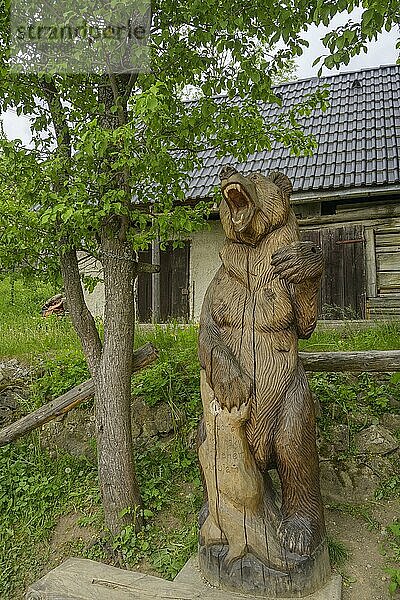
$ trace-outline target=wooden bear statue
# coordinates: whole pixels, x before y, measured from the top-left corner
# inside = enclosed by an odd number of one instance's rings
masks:
[[[275,597],[300,597],[312,593],[325,583],[330,574],[319,480],[318,458],[316,449],[314,405],[303,368],[298,357],[298,339],[310,336],[316,324],[318,288],[323,269],[322,251],[311,242],[300,242],[298,226],[289,202],[292,186],[285,174],[273,172],[266,177],[259,173],[243,176],[231,167],[224,167],[221,173],[223,199],[220,208],[220,216],[226,239],[220,254],[222,264],[207,290],[200,320],[199,353],[202,369],[201,386],[204,416],[199,432],[199,455],[207,497],[207,501],[200,516],[200,568],[209,582],[235,591]],[[273,486],[269,470],[277,470],[280,485]]]

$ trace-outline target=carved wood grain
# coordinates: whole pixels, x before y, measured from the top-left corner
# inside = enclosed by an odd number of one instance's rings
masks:
[[[200,568],[210,582],[237,591],[292,597],[311,593],[324,584],[329,573],[315,436],[314,405],[303,368],[298,358],[297,338],[310,336],[316,324],[318,287],[323,268],[322,253],[312,242],[300,242],[297,223],[289,202],[291,186],[287,176],[274,173],[269,178],[256,173],[244,177],[231,168],[225,168],[222,183],[224,198],[221,205],[221,219],[227,239],[220,253],[222,265],[207,290],[200,319],[199,354],[202,368],[201,387],[204,415],[199,442],[199,458],[203,473],[208,504],[204,509],[200,537]],[[277,503],[269,475],[271,469],[277,469],[281,484],[281,501]]]

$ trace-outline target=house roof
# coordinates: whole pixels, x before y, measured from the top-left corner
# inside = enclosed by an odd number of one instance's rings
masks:
[[[215,149],[209,149],[201,153],[202,167],[192,174],[187,197],[194,199],[208,197],[219,180],[218,175],[221,165],[231,163],[243,172],[280,170],[286,173],[292,180],[295,192],[342,190],[350,188],[367,188],[400,184],[400,65],[390,65],[353,72],[343,73],[329,77],[305,79],[279,85],[275,89],[282,96],[283,108],[288,108],[305,95],[316,90],[318,86],[326,83],[330,85],[329,106],[325,113],[318,109],[304,122],[306,132],[314,134],[319,144],[312,157],[301,157],[291,156],[289,150],[276,143],[270,151],[263,151],[250,155],[245,163],[235,163],[232,158],[217,159]],[[266,104],[263,111],[266,119],[273,119],[280,109],[277,105]]]

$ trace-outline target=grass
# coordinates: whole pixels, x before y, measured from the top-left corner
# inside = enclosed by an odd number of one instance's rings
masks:
[[[55,359],[69,357],[81,358],[82,354],[79,341],[68,317],[63,318],[53,317],[42,319],[40,312],[41,307],[45,300],[58,291],[46,284],[15,281],[13,291],[9,278],[0,280],[0,359],[11,357],[27,362],[33,362],[37,359],[50,358]],[[310,351],[383,350],[400,349],[400,322],[378,323],[369,329],[359,331],[349,324],[340,330],[317,330],[310,340],[300,340],[300,350]],[[149,339],[154,343],[163,342],[163,329],[159,328],[154,332],[142,332],[139,327],[137,331],[135,347]],[[196,326],[190,326],[188,335],[196,346]]]
[[[351,351],[374,350],[400,350],[400,322],[398,321],[373,323],[373,327],[362,330],[358,330],[356,326],[348,324],[344,321],[344,326],[336,330],[329,329],[325,330],[317,329],[309,340],[300,340],[299,345],[300,350],[313,352],[332,351]]]
[[[349,553],[345,545],[341,541],[337,540],[330,536],[327,536],[327,541],[329,556],[332,567],[339,568],[345,564],[349,558]]]
[[[179,434],[166,443],[158,442],[137,452],[136,467],[145,506],[146,526],[142,532],[135,534],[131,527],[126,527],[119,536],[108,542],[104,534],[96,465],[85,458],[77,458],[65,453],[51,454],[41,447],[36,436],[32,435],[15,444],[0,448],[0,600],[22,600],[24,588],[48,571],[51,543],[54,527],[61,516],[77,512],[82,514],[78,525],[96,531],[97,543],[88,546],[78,541],[69,546],[65,556],[81,556],[114,564],[115,556],[110,553],[111,547],[123,557],[124,565],[134,566],[144,562],[164,577],[173,579],[197,547],[197,517],[202,501],[202,493],[195,452]]]
[[[51,286],[39,283],[25,283],[17,280],[14,285],[13,300],[10,280],[6,278],[0,281],[0,359],[15,358],[25,362],[32,363],[38,358],[53,357],[62,357],[68,354],[77,356],[81,355],[80,344],[68,316],[64,318],[50,317],[45,319],[41,317],[40,309],[44,302],[56,292]]]
[[[384,552],[388,557],[390,562],[395,565],[400,565],[400,520],[396,520],[386,528],[388,537],[384,551]],[[397,566],[389,566],[385,569],[390,578],[389,587],[389,591],[391,595],[397,595],[400,591],[400,568]]]
[[[59,454],[56,460],[46,451],[40,448],[37,435],[33,434],[19,442],[0,448],[0,599],[5,600],[16,600],[29,580],[34,580],[46,566],[49,550],[48,543],[55,525],[59,516],[75,510],[88,511],[95,504],[99,504],[99,493],[96,481],[96,467],[84,459],[78,459],[67,454]]]
[[[84,458],[80,459],[61,452],[55,455],[40,446],[38,434],[32,434],[16,443],[0,449],[0,600],[22,599],[24,588],[50,568],[53,529],[60,517],[77,511],[81,513],[80,525],[95,530],[98,542],[88,547],[84,542],[74,542],[63,550],[68,555],[75,555],[112,562],[110,547],[123,556],[124,564],[135,565],[144,562],[164,577],[173,578],[197,547],[197,515],[203,500],[193,434],[200,414],[199,373],[196,346],[197,327],[182,329],[173,325],[165,329],[157,328],[146,336],[139,332],[135,343],[139,345],[150,339],[160,349],[160,357],[156,364],[136,376],[132,383],[134,393],[143,396],[151,406],[163,401],[168,403],[176,419],[177,433],[170,438],[136,449],[136,468],[146,509],[146,529],[137,535],[128,527],[115,539],[104,543],[103,520],[95,464]],[[87,370],[67,318],[45,320],[40,317],[40,305],[53,291],[43,286],[40,290],[29,287],[25,292],[17,286],[14,306],[3,293],[0,321],[2,332],[1,358],[14,357],[40,365],[28,399],[24,400],[23,410],[28,412],[44,402],[64,392],[87,377]],[[33,296],[27,301],[23,301],[23,293]],[[7,284],[2,282],[3,290],[7,290]]]

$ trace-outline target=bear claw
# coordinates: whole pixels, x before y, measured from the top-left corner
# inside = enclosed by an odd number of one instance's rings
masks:
[[[313,535],[311,523],[309,519],[296,515],[294,516],[283,520],[280,525],[278,530],[278,534],[281,540],[282,546],[289,552],[302,556],[310,556],[312,553],[313,547]]]

